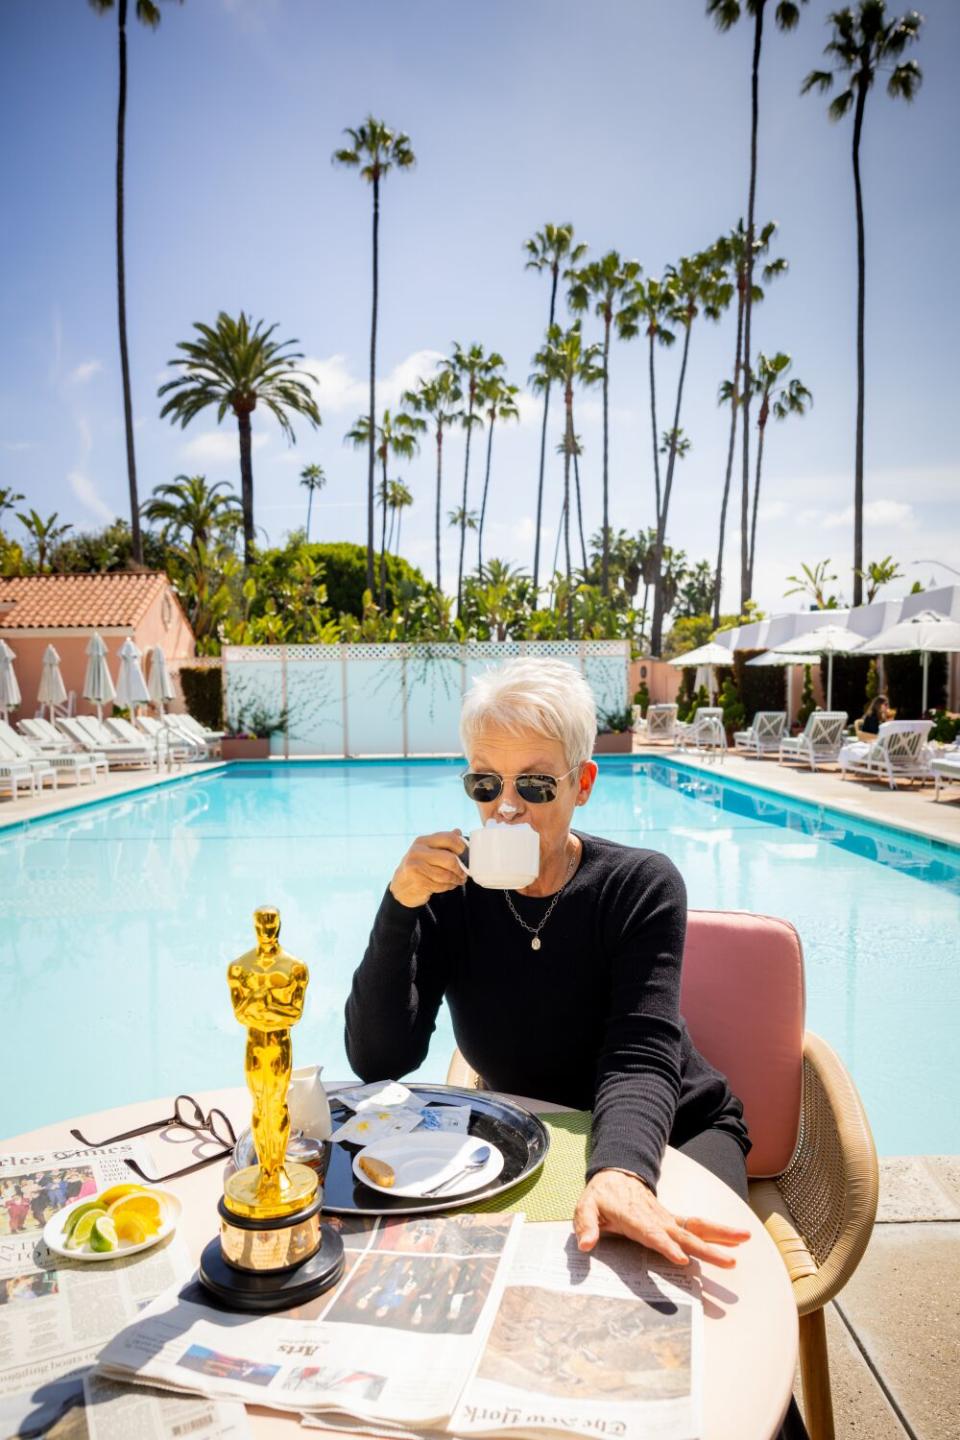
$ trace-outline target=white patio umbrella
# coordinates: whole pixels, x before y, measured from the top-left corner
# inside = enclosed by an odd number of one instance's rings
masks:
[[[835,654],[847,654],[861,651],[863,644],[863,636],[842,626],[830,624],[798,635],[777,644],[777,651],[782,654],[814,654],[818,656],[827,655],[828,663],[826,707],[828,711],[832,709],[832,690],[833,658]]]
[[[708,667],[710,671],[710,694],[712,700],[716,691],[716,678],[715,671],[717,666],[732,666],[734,661],[733,652],[725,647],[713,641],[708,642],[667,662],[675,668],[692,668]]]
[[[133,718],[137,705],[149,703],[150,697],[140,663],[141,651],[128,635],[119,650],[120,666],[115,699],[120,706],[129,708]]]
[[[150,667],[147,685],[151,701],[157,706],[158,712],[163,717],[165,703],[175,699],[175,693],[168,672],[165,654],[161,646],[156,644],[149,652]]]
[[[102,709],[104,704],[112,702],[116,696],[116,691],[107,662],[107,646],[96,631],[91,637],[86,648],[88,658],[83,687],[83,698],[96,705],[98,719],[102,721]]]
[[[13,662],[16,657],[14,652],[4,640],[0,639],[0,707],[5,722],[9,721],[8,709],[21,705],[21,694],[13,667]]]
[[[815,654],[786,654],[780,651],[768,650],[746,662],[747,666],[764,668],[776,666],[787,667],[786,682],[786,708],[789,724],[793,715],[793,697],[792,693],[793,677],[793,667],[797,665],[813,665],[819,661],[819,656]]]
[[[867,641],[861,647],[863,653],[876,654],[902,653],[920,651],[922,667],[922,714],[927,711],[929,660],[931,653],[950,653],[960,651],[960,622],[937,612],[927,610],[901,621]]]
[[[49,719],[53,724],[55,708],[66,703],[67,693],[59,667],[61,658],[52,644],[48,644],[44,652],[42,663],[42,672],[37,694],[38,704],[49,706]]]

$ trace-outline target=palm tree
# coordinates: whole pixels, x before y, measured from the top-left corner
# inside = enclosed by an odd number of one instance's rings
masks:
[[[58,524],[58,512],[54,512],[45,519],[32,507],[27,513],[18,512],[17,517],[28,533],[33,547],[38,571],[43,574],[50,554],[62,540],[69,530],[73,528],[71,524]]]
[[[164,541],[189,548],[208,545],[213,533],[227,531],[231,536],[243,525],[243,510],[233,490],[225,481],[208,486],[205,476],[180,474],[172,482],[155,487],[151,499],[143,506],[143,513],[148,522],[161,524]]]
[[[759,352],[754,380],[755,393],[761,398],[757,421],[758,437],[756,472],[753,492],[749,563],[749,589],[752,596],[753,585],[757,515],[766,426],[771,410],[776,420],[781,421],[792,415],[803,416],[813,403],[812,393],[797,377],[783,383],[792,363],[791,356],[779,351],[771,359]]]
[[[466,431],[465,457],[462,501],[458,512],[463,518],[460,535],[457,594],[458,617],[461,609],[466,525],[468,510],[468,489],[472,431],[475,425],[482,424],[482,417],[478,410],[482,384],[504,366],[504,359],[495,351],[486,356],[481,345],[474,342],[466,351],[455,341],[453,357],[441,361],[442,367],[452,372],[466,397],[466,409],[461,411],[460,420]]]
[[[572,450],[574,473],[574,487],[576,499],[578,527],[581,549],[582,568],[585,572],[588,567],[587,550],[583,522],[581,489],[579,467],[579,459],[583,452],[582,439],[580,435],[573,435]],[[556,454],[565,454],[567,447],[567,440],[565,436],[556,446]],[[563,518],[563,514],[561,510],[561,525]]]
[[[751,123],[749,185],[747,217],[745,295],[743,318],[743,356],[744,376],[743,397],[742,494],[748,497],[750,478],[749,453],[749,421],[751,382],[750,364],[752,352],[751,329],[753,297],[753,273],[755,254],[755,213],[759,116],[759,71],[765,13],[768,0],[706,0],[706,11],[721,32],[729,31],[740,19],[744,8],[754,21],[751,79]],[[793,30],[799,22],[800,5],[807,0],[776,0],[774,13],[777,26],[783,33]],[[750,597],[745,592],[748,573],[746,498],[743,502],[741,538],[741,607]]]
[[[177,342],[182,355],[167,362],[185,373],[159,387],[158,396],[170,395],[160,413],[184,427],[210,405],[216,405],[218,424],[230,409],[237,418],[239,436],[242,504],[244,519],[244,561],[248,567],[252,562],[255,541],[251,417],[259,401],[274,415],[291,444],[296,439],[287,411],[305,416],[315,428],[322,423],[318,408],[306,382],[317,378],[293,364],[304,357],[300,352],[287,350],[296,340],[273,341],[274,324],[264,329],[262,320],[252,326],[244,311],[236,320],[221,310],[214,327],[194,321],[199,340]]]
[[[19,492],[15,492],[12,487],[0,487],[0,522],[2,522],[2,517],[7,510],[15,510],[16,505],[24,500],[25,496]]]
[[[465,510],[461,506],[448,511],[448,522],[450,526],[458,529],[462,535],[467,530],[474,531],[478,530],[479,518],[477,512]]]
[[[312,506],[315,491],[318,492],[326,485],[327,481],[323,467],[315,462],[304,467],[300,473],[300,485],[308,490],[308,505],[306,527],[306,540],[309,544]]]
[[[530,239],[525,242],[525,249],[529,257],[525,267],[541,273],[547,271],[551,278],[550,300],[547,331],[554,325],[558,283],[561,266],[575,267],[586,255],[588,246],[581,243],[574,244],[574,226],[568,222],[559,225],[548,223]],[[544,390],[544,405],[540,449],[533,576],[534,603],[536,607],[539,576],[539,569],[546,444],[549,404],[549,383]]]
[[[638,279],[641,267],[637,261],[623,261],[618,252],[612,249],[601,258],[569,272],[570,283],[569,304],[574,313],[585,311],[595,300],[595,312],[603,321],[603,377],[602,388],[603,434],[602,483],[603,491],[603,529],[605,536],[609,529],[609,376],[610,342],[614,321],[621,317],[617,307],[625,289]],[[601,572],[601,592],[605,597],[609,592],[609,539],[603,546]]]
[[[795,594],[806,594],[813,602],[812,608],[821,610],[838,608],[839,601],[837,595],[826,595],[826,586],[837,580],[837,575],[828,573],[831,562],[829,558],[815,563],[813,567],[808,566],[805,562],[801,562],[801,575],[791,575],[786,578],[793,583],[793,587],[784,593],[785,597]]]
[[[381,464],[382,482],[379,493],[381,500],[381,533],[379,579],[379,600],[381,611],[386,605],[386,570],[385,563],[388,486],[387,470],[389,457],[409,459],[417,453],[419,448],[417,434],[426,429],[426,423],[421,419],[402,412],[395,415],[385,409],[380,424],[375,427],[374,452]],[[358,449],[368,448],[370,441],[369,423],[367,415],[361,415],[344,438]]]
[[[680,425],[681,406],[688,361],[691,335],[695,319],[702,313],[716,322],[732,298],[733,289],[723,270],[721,260],[714,248],[683,259],[677,265],[667,268],[675,298],[671,319],[685,328],[673,423],[671,429],[665,433],[667,462],[660,513],[658,517],[653,614],[651,626],[651,648],[654,656],[660,655],[663,621],[666,612],[662,557],[678,449],[685,453],[683,431]]]
[[[579,318],[566,332],[556,324],[548,330],[544,346],[534,357],[534,364],[540,367],[529,377],[533,389],[543,390],[554,381],[563,385],[565,412],[564,479],[564,504],[563,519],[567,596],[566,613],[568,638],[573,638],[572,573],[570,542],[570,466],[576,445],[573,406],[575,385],[590,386],[603,380],[602,346],[596,343],[584,346]]]
[[[643,330],[648,339],[648,364],[655,495],[655,518],[659,517],[661,501],[655,371],[655,344],[668,348],[675,342],[675,332],[668,327],[669,318],[674,312],[676,299],[670,280],[658,280],[651,278],[645,283],[639,278],[627,293],[625,306],[618,316],[618,331],[622,339],[633,338]]]
[[[865,603],[870,604],[875,600],[880,588],[887,584],[904,577],[904,573],[900,570],[898,562],[889,555],[880,560],[869,562],[861,578],[867,583],[867,590]]]
[[[378,265],[380,196],[380,184],[393,169],[408,170],[416,164],[409,137],[403,132],[392,130],[384,121],[376,119],[371,113],[359,127],[345,129],[343,133],[349,137],[349,145],[336,150],[332,158],[335,164],[358,169],[361,179],[372,186],[373,204],[372,231],[372,308],[369,369],[367,524],[367,587],[372,593],[374,586],[374,502],[376,386],[376,353],[379,289]]]
[[[387,545],[391,553],[398,553],[403,510],[413,504],[413,494],[401,480],[395,479],[388,482],[386,493],[386,503],[390,513],[390,521]]]
[[[463,396],[457,375],[448,368],[439,370],[436,375],[427,380],[419,379],[416,391],[406,391],[401,398],[403,402],[418,412],[430,415],[434,425],[437,461],[435,515],[436,587],[441,590],[441,514],[443,429],[462,419],[460,406]]]
[[[501,375],[493,373],[481,383],[481,400],[487,423],[487,444],[484,482],[478,530],[478,571],[483,567],[482,553],[483,533],[488,496],[494,427],[497,418],[503,421],[519,420],[520,416],[515,397],[519,394],[519,387],[508,383]]]
[[[863,534],[863,478],[865,383],[865,234],[860,165],[860,150],[866,98],[879,73],[888,71],[887,92],[890,97],[912,101],[922,82],[922,71],[915,60],[900,61],[905,49],[918,40],[923,18],[915,10],[887,21],[885,0],[860,0],[856,14],[850,6],[828,16],[833,35],[824,52],[834,61],[834,70],[814,70],[807,75],[800,93],[830,91],[837,73],[847,76],[847,88],[833,98],[827,111],[831,120],[838,121],[854,108],[852,155],[856,217],[858,284],[857,309],[857,402],[855,458],[853,605],[862,604]]]
[[[143,555],[140,522],[140,509],[136,468],[126,313],[124,227],[124,189],[127,74],[126,31],[128,0],[116,0],[118,25],[119,71],[115,185],[116,207],[116,257],[119,336],[128,481],[131,516],[132,555],[135,562],[142,565]],[[153,0],[135,0],[136,19],[153,30],[159,25],[161,18],[160,6]],[[104,14],[113,8],[115,0],[89,0],[91,7],[99,14]]]

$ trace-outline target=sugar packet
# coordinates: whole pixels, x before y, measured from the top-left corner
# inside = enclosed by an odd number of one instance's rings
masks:
[[[406,1107],[393,1107],[379,1110],[368,1109],[354,1115],[332,1133],[331,1142],[346,1142],[365,1146],[391,1136],[407,1134],[420,1124],[422,1117],[420,1110]]]
[[[409,1088],[397,1081],[385,1080],[340,1090],[330,1098],[339,1101],[358,1114],[373,1109],[378,1110],[396,1106],[403,1106],[413,1099],[413,1095]]]
[[[439,1105],[426,1107],[420,1111],[420,1122],[416,1130],[423,1131],[467,1133],[471,1114],[471,1106],[459,1106]]]

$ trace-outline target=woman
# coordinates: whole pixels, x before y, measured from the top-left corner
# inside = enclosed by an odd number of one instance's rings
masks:
[[[561,661],[516,659],[477,678],[462,707],[461,736],[469,767],[463,781],[482,818],[533,826],[540,838],[540,870],[536,881],[521,892],[484,890],[465,877],[463,835],[455,829],[417,838],[399,863],[382,902],[346,1008],[347,1054],[357,1075],[366,1080],[402,1076],[423,1062],[441,1000],[447,998],[459,1049],[490,1087],[593,1111],[591,1156],[574,1223],[581,1250],[592,1250],[602,1232],[628,1235],[682,1265],[692,1257],[730,1267],[736,1262],[725,1250],[748,1239],[748,1232],[671,1214],[655,1197],[662,1156],[668,1141],[692,1156],[747,1198],[745,1155],[750,1146],[739,1103],[720,1074],[696,1052],[678,1012],[686,912],[684,881],[667,857],[571,830],[573,813],[588,802],[598,771],[591,757],[597,722],[592,692],[580,674]]]
[[[861,734],[874,736],[878,734],[880,725],[890,718],[888,700],[886,696],[878,693],[869,704],[859,724],[858,730]]]

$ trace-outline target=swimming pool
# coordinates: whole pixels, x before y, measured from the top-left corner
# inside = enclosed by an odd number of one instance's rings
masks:
[[[471,826],[476,818],[458,783],[458,761],[364,762],[238,765],[0,833],[0,977],[6,1018],[0,1135],[8,1136],[61,1117],[124,1102],[242,1081],[243,1036],[230,1011],[224,974],[227,962],[252,944],[251,910],[267,900],[281,906],[285,943],[312,969],[307,1014],[294,1035],[297,1062],[320,1062],[332,1078],[348,1074],[342,1039],[342,1005],[384,887],[411,837],[426,830]],[[808,1025],[836,1047],[859,1084],[882,1153],[960,1153],[957,1024],[960,989],[960,851],[794,802],[669,760],[604,759],[599,781],[580,828],[668,853],[685,876],[691,907],[755,910],[790,918],[802,934],[807,963]],[[453,1042],[444,1012],[421,1075],[442,1080]]]

